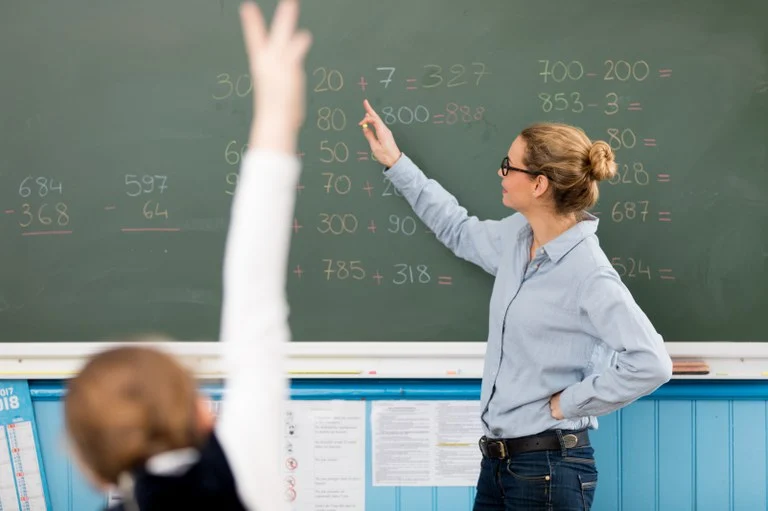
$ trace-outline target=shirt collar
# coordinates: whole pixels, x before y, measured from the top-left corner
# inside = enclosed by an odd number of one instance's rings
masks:
[[[147,472],[154,475],[165,476],[180,476],[187,472],[189,468],[200,460],[200,453],[197,449],[191,448],[183,448],[175,450],[168,451],[155,455],[148,459],[145,465]]]
[[[578,222],[572,227],[557,237],[541,247],[547,255],[554,263],[558,263],[562,258],[584,239],[596,233],[599,221],[597,217],[587,212],[584,212],[584,219]],[[527,220],[525,224],[518,233],[518,240],[532,237],[532,229]]]

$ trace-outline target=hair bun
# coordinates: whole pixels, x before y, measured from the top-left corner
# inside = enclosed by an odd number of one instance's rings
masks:
[[[597,141],[592,144],[589,152],[590,168],[590,176],[595,180],[600,181],[612,178],[616,172],[616,164],[614,160],[614,154],[608,143],[604,141]]]

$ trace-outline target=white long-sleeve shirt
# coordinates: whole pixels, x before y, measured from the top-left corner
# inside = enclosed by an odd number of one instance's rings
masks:
[[[283,444],[283,404],[287,396],[284,355],[287,343],[290,339],[286,290],[287,263],[297,181],[300,173],[300,162],[295,156],[262,150],[247,152],[242,163],[237,190],[233,201],[224,267],[224,293],[220,340],[228,376],[219,420],[216,427],[216,432],[236,481],[239,496],[248,509],[260,511],[275,511],[288,509],[284,498],[281,465],[281,455]]]

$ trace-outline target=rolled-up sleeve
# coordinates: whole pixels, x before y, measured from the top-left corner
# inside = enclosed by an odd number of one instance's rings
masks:
[[[579,304],[584,329],[616,352],[613,362],[602,372],[590,375],[582,381],[565,389],[560,396],[560,407],[565,418],[603,415],[613,411],[640,397],[652,392],[671,378],[672,364],[662,339],[614,270],[609,267],[601,267],[592,272],[581,285]]]

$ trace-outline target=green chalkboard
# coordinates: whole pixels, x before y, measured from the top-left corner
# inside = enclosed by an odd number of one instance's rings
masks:
[[[601,243],[643,308],[668,341],[768,341],[768,48],[768,4],[763,0],[598,0],[531,2],[503,0],[303,1],[303,23],[314,33],[315,45],[308,60],[307,121],[299,142],[305,168],[300,187],[289,276],[292,327],[296,341],[481,341],[486,338],[491,276],[449,254],[417,220],[383,177],[357,127],[363,98],[369,98],[392,128],[402,149],[481,218],[499,218],[511,212],[502,207],[496,170],[512,139],[527,123],[555,119],[583,126],[592,137],[606,139],[616,148],[621,171],[613,183],[604,183],[599,206]],[[250,121],[252,95],[234,0],[4,2],[0,9],[0,216],[0,341],[97,341],[140,332],[161,332],[182,340],[216,340],[221,303],[221,265],[232,193]]]

